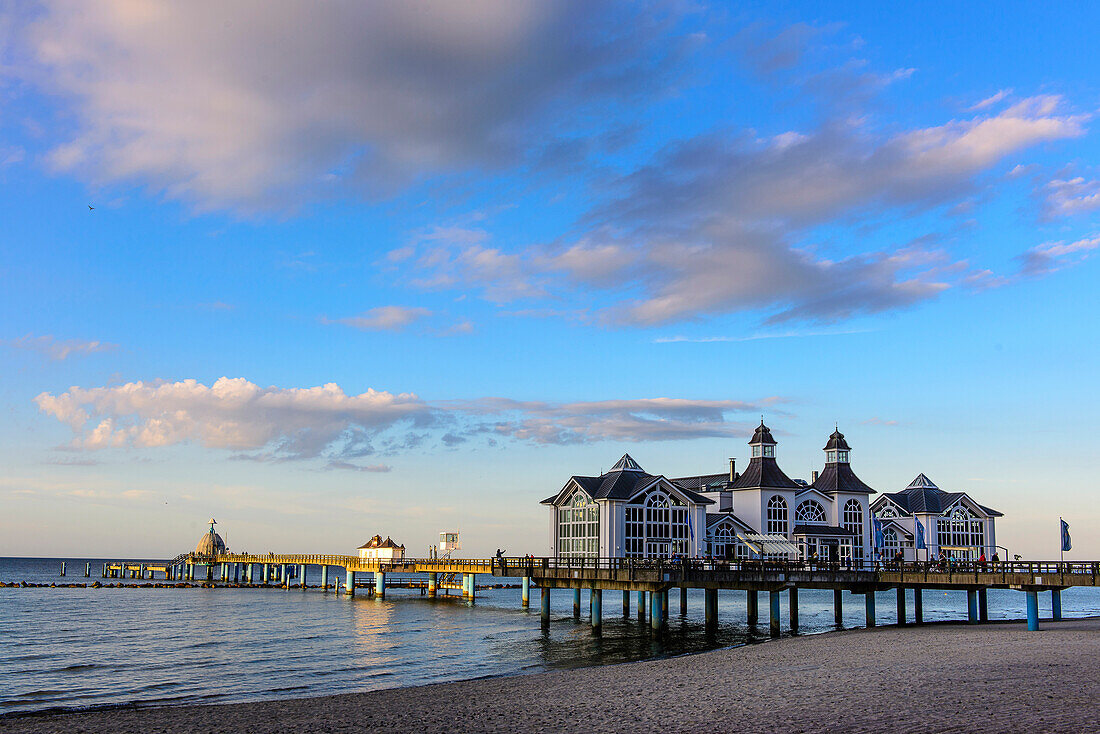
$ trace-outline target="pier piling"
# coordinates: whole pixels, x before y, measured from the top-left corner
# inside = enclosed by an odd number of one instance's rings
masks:
[[[919,625],[923,623],[923,588],[913,588],[914,598],[914,622]]]
[[[636,600],[638,620],[644,622],[646,615],[646,591],[637,591],[637,598]]]
[[[780,591],[769,591],[770,610],[770,633],[774,638],[780,635]]]
[[[429,598],[433,598],[437,596],[438,577],[437,573],[428,573],[427,586],[427,594]],[[525,602],[526,600],[526,588],[525,590]]]
[[[1061,621],[1062,617],[1061,593],[1061,589],[1052,589],[1052,619],[1055,621]]]
[[[680,616],[686,616],[688,609],[688,591],[687,587],[680,587]]]
[[[525,609],[529,608],[530,602],[530,582],[531,580],[529,576],[524,576],[522,579],[521,606]],[[429,588],[434,589],[434,574],[429,574]],[[434,591],[431,592],[434,596]]]
[[[306,590],[307,586],[307,564],[301,564],[299,568],[299,582],[301,590]]]
[[[350,569],[346,569],[345,595],[351,597],[355,595],[355,572],[349,568]]]
[[[664,595],[660,592],[650,592],[650,615],[651,629],[658,632],[663,626],[662,604],[661,597]]]
[[[623,604],[623,616],[628,619],[630,615],[630,590],[625,590],[622,592],[623,596],[622,602]]]
[[[979,619],[982,622],[988,622],[989,620],[988,614],[987,591],[984,587],[978,591]]]
[[[759,604],[758,592],[755,590],[749,590],[747,593],[747,624],[754,628],[758,623],[759,619],[758,602]]]
[[[374,573],[375,579],[375,595],[377,599],[385,599],[385,573],[381,571],[378,571]]]
[[[836,626],[843,626],[843,589],[833,589],[834,615],[834,619]]]
[[[798,588],[793,586],[788,589],[788,593],[790,629],[792,633],[797,633],[799,626],[798,597]]]
[[[866,627],[870,628],[876,626],[876,617],[875,594],[873,591],[865,592]]]
[[[659,593],[661,605],[662,619],[662,625],[667,624],[669,617],[669,611],[670,607],[669,602],[669,592],[667,589]]]
[[[978,606],[977,591],[973,589],[967,589],[967,601],[968,623],[975,624],[978,622]]]
[[[86,578],[91,576],[90,575],[90,562],[86,563],[85,574],[84,574]]]
[[[718,589],[705,589],[705,623],[707,627],[713,627],[717,625],[718,613]]]
[[[575,619],[579,619],[581,606],[581,589],[578,587],[573,590],[574,594],[573,603],[573,615]]]
[[[540,590],[541,592],[541,626],[545,629],[549,627],[550,621],[550,588],[543,585]]]
[[[66,565],[64,561],[61,563],[61,567],[60,576],[64,577],[66,574]]]
[[[602,590],[597,588],[593,588],[590,593],[590,612],[591,624],[594,630],[599,631],[602,625]]]
[[[905,591],[904,587],[899,586],[896,590],[897,602],[897,623],[900,625],[906,625],[906,606]]]
[[[1039,631],[1038,604],[1037,591],[1030,590],[1026,592],[1027,622],[1027,627],[1029,631]]]
[[[321,565],[321,588],[323,592],[327,590],[328,582],[328,565]]]

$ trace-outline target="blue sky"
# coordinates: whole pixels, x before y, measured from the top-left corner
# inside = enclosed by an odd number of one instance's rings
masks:
[[[722,469],[730,455],[747,462],[747,437],[762,414],[776,433],[782,467],[808,478],[836,421],[850,439],[855,470],[878,491],[899,491],[919,472],[1005,512],[998,541],[1032,558],[1056,555],[1058,515],[1072,522],[1078,558],[1100,554],[1091,484],[1099,474],[1095,377],[1100,193],[1096,123],[1100,94],[1092,34],[1100,12],[1087,5],[1042,7],[1022,3],[906,4],[503,3],[283,6],[52,2],[0,6],[0,392],[6,419],[0,426],[0,554],[172,554],[187,547],[213,514],[235,548],[344,552],[378,531],[421,549],[441,530],[461,526],[469,551],[544,552],[546,519],[539,503],[574,473],[599,473],[627,450],[649,471],[673,476]]]

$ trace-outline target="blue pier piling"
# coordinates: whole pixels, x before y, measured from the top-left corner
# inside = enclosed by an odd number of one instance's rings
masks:
[[[705,601],[704,605],[705,615],[705,623],[707,627],[713,627],[717,625],[718,617],[718,589],[705,589]]]
[[[574,595],[573,602],[573,615],[575,619],[579,619],[581,606],[581,589],[578,587],[573,590]]]
[[[594,630],[599,630],[602,625],[602,589],[593,588],[590,593],[590,612],[591,624]]]
[[[834,621],[837,626],[843,626],[843,590],[839,589],[835,589],[833,592],[834,612]]]
[[[792,633],[797,633],[799,626],[798,603],[798,588],[791,586],[788,591],[789,613],[790,629]]]
[[[651,629],[655,631],[659,631],[663,625],[662,613],[661,592],[650,592],[650,617]]]
[[[381,571],[375,571],[375,596],[379,599],[384,599],[385,595],[385,573]]]
[[[328,582],[328,565],[321,565],[321,579],[320,583],[322,591],[327,590]]]
[[[913,588],[914,600],[914,622],[919,625],[923,623],[923,588]]]
[[[1052,619],[1055,621],[1060,621],[1062,620],[1061,589],[1052,589]]]
[[[524,609],[529,608],[530,602],[530,582],[531,580],[529,576],[523,576],[522,581],[521,604]],[[434,594],[434,580],[429,577],[429,588],[433,589],[432,593]]]
[[[904,587],[899,587],[896,589],[897,603],[897,623],[900,625],[906,625],[906,606],[905,591]]]
[[[1038,604],[1037,591],[1027,591],[1026,603],[1027,607],[1027,627],[1029,631],[1039,631]]]
[[[661,608],[662,624],[667,623],[669,616],[669,591],[666,589],[660,593]]]
[[[355,572],[350,569],[346,569],[345,591],[345,595],[351,597],[355,595]]]
[[[637,597],[636,601],[638,620],[644,622],[646,615],[646,591],[636,591]]]
[[[541,592],[541,626],[544,628],[548,628],[550,623],[550,589],[544,585],[540,590]]]
[[[978,623],[978,596],[977,591],[973,589],[968,589],[967,595],[968,623],[973,624]]]
[[[271,565],[266,563],[262,565],[262,580],[265,585],[270,583],[271,569]]]
[[[759,600],[757,590],[749,590],[747,593],[747,624],[750,626],[756,626],[758,623],[759,612],[758,608]]]
[[[865,599],[866,621],[866,627],[876,627],[876,617],[875,596],[874,592],[865,592]]]
[[[774,637],[779,636],[781,631],[780,618],[780,592],[776,591],[769,591],[770,611],[770,634]]]
[[[623,590],[623,616],[627,618],[630,616],[630,592],[627,590]]]
[[[437,594],[438,580],[437,573],[433,572],[428,574],[427,585],[427,595],[433,599]],[[528,591],[527,587],[525,587],[525,600]],[[529,578],[524,580],[529,582]]]
[[[300,588],[304,591],[307,587],[307,567],[304,563],[299,566],[299,580]]]

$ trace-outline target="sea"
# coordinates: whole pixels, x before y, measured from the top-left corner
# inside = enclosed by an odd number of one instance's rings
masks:
[[[523,610],[519,588],[480,589],[474,603],[463,602],[459,591],[430,600],[415,589],[389,588],[385,599],[368,598],[365,589],[352,599],[317,589],[203,588],[141,588],[148,581],[101,579],[103,559],[59,558],[0,558],[0,582],[125,584],[126,588],[0,588],[0,716],[47,710],[237,702],[324,695],[652,659],[769,641],[768,603],[761,599],[759,627],[746,625],[746,592],[719,591],[719,625],[711,631],[704,626],[702,591],[690,590],[687,613],[681,616],[678,592],[670,594],[669,629],[656,634],[637,618],[636,596],[631,594],[631,615],[622,615],[622,592],[603,592],[603,630],[595,634],[589,623],[586,591],[580,619],[573,619],[573,592],[553,590],[549,631],[541,628],[538,590],[533,589],[530,610]],[[802,590],[799,594],[800,635],[835,631],[832,591]],[[966,592],[926,592],[924,598],[925,621],[966,619]],[[1063,615],[1070,617],[1100,615],[1100,588],[1073,588],[1062,593]],[[990,620],[1023,618],[1025,594],[1006,590],[988,591]],[[844,594],[844,627],[865,625],[863,596]],[[896,594],[891,591],[877,595],[877,623],[896,623]],[[782,636],[788,636],[787,594],[782,595]],[[1040,594],[1041,617],[1050,615],[1051,594]],[[478,585],[520,582],[483,576]],[[319,583],[319,568],[309,568],[308,582]],[[91,578],[84,578],[85,563],[91,563]],[[69,575],[60,578],[62,560]],[[911,620],[912,595],[907,600]]]

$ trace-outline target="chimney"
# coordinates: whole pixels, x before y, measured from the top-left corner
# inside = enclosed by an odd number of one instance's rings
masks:
[[[816,482],[819,476],[819,472],[817,470],[813,470],[811,473],[811,484]]]
[[[732,482],[736,480],[737,476],[735,468],[735,458],[730,457],[729,460],[729,481]]]

